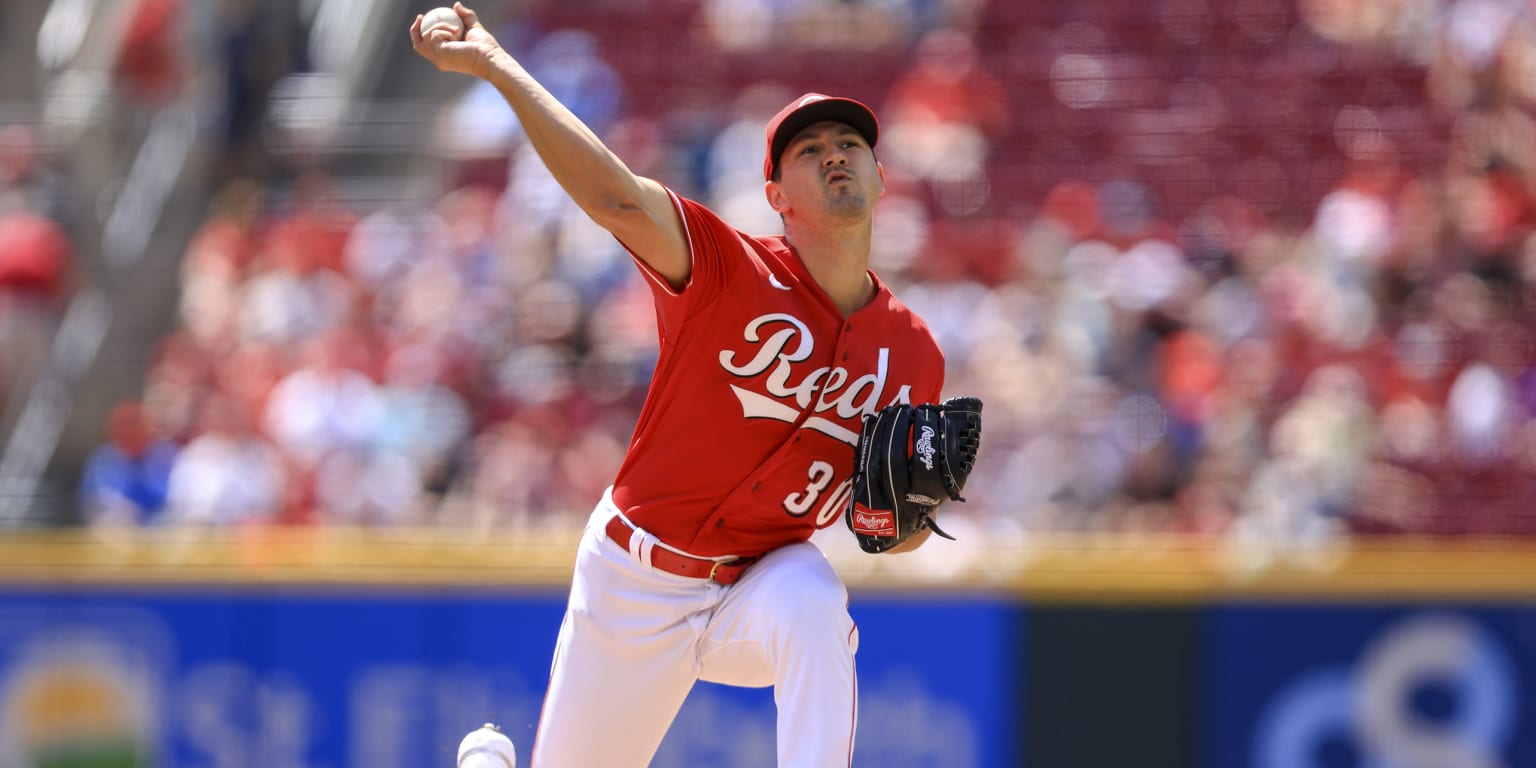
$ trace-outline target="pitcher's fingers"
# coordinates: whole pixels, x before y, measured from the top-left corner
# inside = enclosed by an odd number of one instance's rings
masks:
[[[424,17],[422,14],[418,14],[415,18],[409,29],[409,34],[415,49],[419,52],[422,50],[424,40],[422,35],[421,24]]]
[[[455,2],[454,8],[464,21],[466,30],[472,29],[479,24],[478,14],[473,10],[464,5],[462,2]]]

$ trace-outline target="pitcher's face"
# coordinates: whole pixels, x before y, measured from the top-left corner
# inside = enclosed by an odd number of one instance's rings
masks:
[[[856,218],[868,216],[874,204],[884,192],[883,172],[867,142],[859,132],[844,122],[826,121],[807,126],[789,142],[779,162],[780,180],[769,184],[769,201],[779,213],[786,214],[791,210],[807,213],[820,209],[838,218]],[[778,187],[778,196],[773,191],[774,184]]]

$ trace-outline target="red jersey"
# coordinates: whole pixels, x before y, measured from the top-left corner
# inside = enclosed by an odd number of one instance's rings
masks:
[[[627,454],[614,483],[613,500],[631,521],[670,545],[700,556],[752,556],[809,538],[814,531],[838,520],[851,495],[854,450],[863,415],[895,402],[938,402],[943,385],[944,357],[925,323],[875,278],[876,297],[846,320],[782,236],[758,237],[734,229],[701,204],[675,196],[691,255],[691,275],[683,291],[674,291],[663,278],[637,259],[651,286],[657,311],[660,347],[658,363]]]

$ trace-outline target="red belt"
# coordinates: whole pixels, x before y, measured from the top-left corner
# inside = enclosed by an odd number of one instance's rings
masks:
[[[720,585],[729,585],[737,581],[748,567],[757,561],[759,557],[739,558],[728,561],[720,561],[677,553],[658,545],[652,548],[650,556],[652,566],[660,570],[687,577],[712,580]],[[628,551],[633,530],[622,517],[615,515],[606,525],[606,534],[610,539]]]

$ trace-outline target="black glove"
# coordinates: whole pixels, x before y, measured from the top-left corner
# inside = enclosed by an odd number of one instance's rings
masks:
[[[979,447],[982,403],[976,397],[955,397],[938,404],[909,405],[896,403],[865,417],[855,455],[854,493],[845,513],[845,520],[865,552],[878,553],[893,548],[924,528],[932,528],[936,534],[953,539],[935,524],[930,514],[945,500],[964,500],[960,494],[974,465]]]

